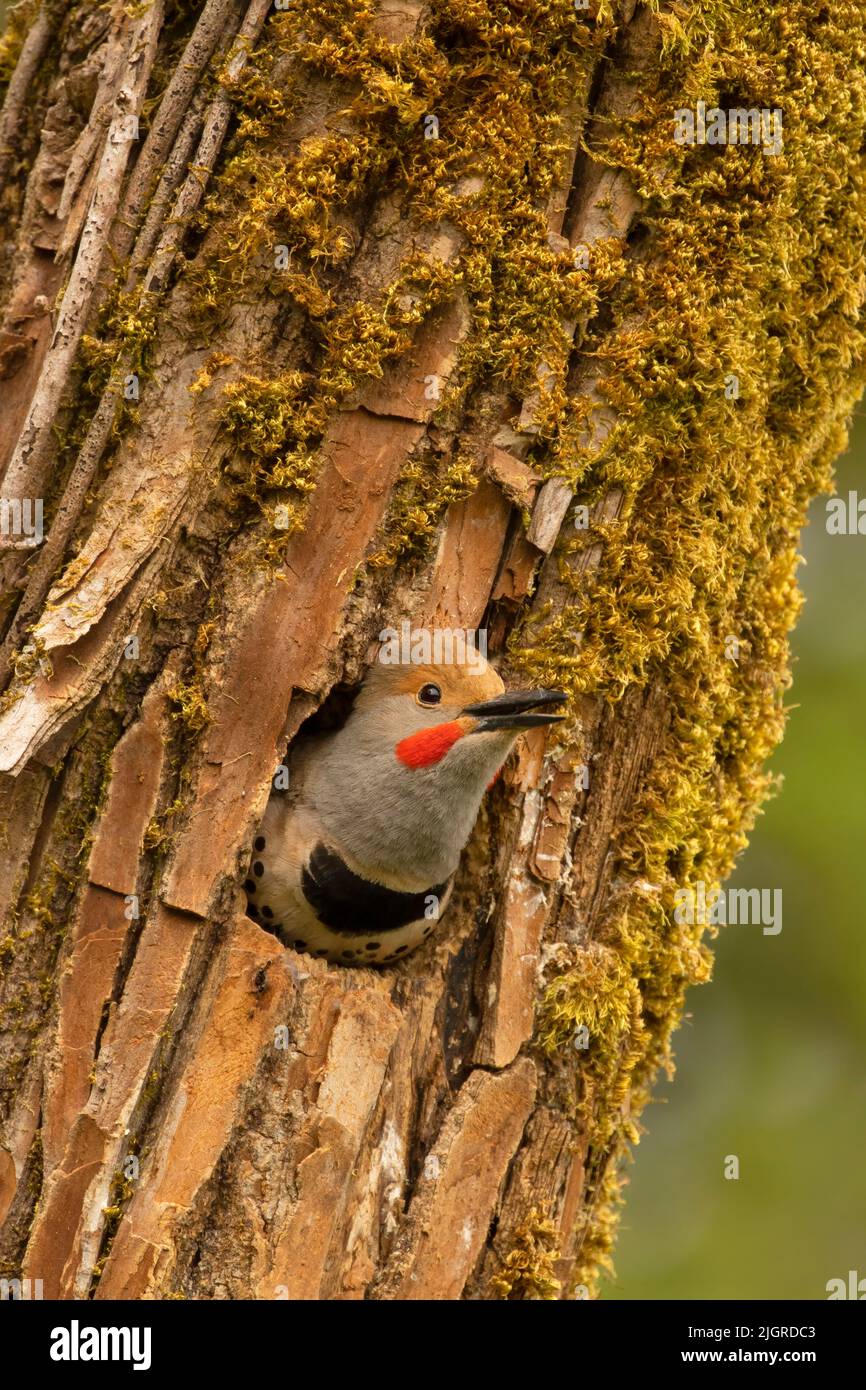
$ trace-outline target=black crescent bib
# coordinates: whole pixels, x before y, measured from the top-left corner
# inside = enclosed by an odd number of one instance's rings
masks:
[[[436,899],[434,917],[438,914],[438,907],[451,879],[417,893],[400,892],[362,878],[353,872],[336,852],[319,841],[313,850],[308,863],[303,869],[301,882],[303,894],[321,922],[332,930],[348,937],[365,936],[393,931],[430,915],[431,898]]]

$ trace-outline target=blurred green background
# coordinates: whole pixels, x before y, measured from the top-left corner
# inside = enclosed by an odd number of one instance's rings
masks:
[[[662,1080],[641,1119],[647,1131],[635,1152],[615,1256],[616,1278],[602,1285],[603,1299],[770,1298],[825,1299],[827,1281],[854,1269],[866,1277],[866,935],[862,900],[866,883],[866,738],[866,536],[829,536],[825,530],[826,497],[814,502],[802,543],[800,581],[806,602],[793,638],[794,678],[786,736],[770,766],[785,779],[781,790],[765,807],[731,884],[783,889],[783,930],[765,937],[758,926],[720,927],[713,982],[689,993],[689,1015],[674,1040],[678,1071],[673,1084]],[[836,495],[865,489],[866,416],[861,412],[837,474]],[[724,1159],[739,1156],[739,1180],[724,1179]]]

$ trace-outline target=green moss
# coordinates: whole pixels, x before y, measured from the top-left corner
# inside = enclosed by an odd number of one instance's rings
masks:
[[[302,521],[305,499],[315,487],[315,455],[310,442],[315,432],[315,424],[299,400],[304,378],[298,372],[289,372],[271,381],[248,375],[225,386],[222,393],[221,416],[226,431],[234,440],[246,465],[243,472],[233,467],[234,498],[245,497],[256,503],[277,532],[287,534],[297,529]]]
[[[641,993],[628,958],[620,952],[594,942],[585,948],[574,951],[575,961],[570,972],[557,978],[547,989],[539,1010],[536,1037],[539,1046],[551,1056],[570,1044],[581,1061],[582,1095],[578,1110],[598,1145],[606,1143],[620,1122],[618,1114],[629,1093],[633,1070],[641,1056],[644,1030]],[[637,1139],[635,1130],[625,1127],[628,1137]]]
[[[321,330],[322,356],[315,376],[292,369],[267,380],[251,373],[225,385],[221,391],[220,418],[246,464],[242,472],[233,460],[230,469],[236,495],[255,502],[279,536],[267,535],[262,550],[279,556],[286,535],[302,526],[306,499],[314,489],[320,460],[318,448],[334,410],[365,383],[381,378],[387,362],[400,356],[411,346],[414,329],[449,296],[455,286],[452,274],[443,266],[413,252],[402,265],[399,276],[376,303],[355,302],[335,311]],[[439,483],[430,471],[407,469],[405,493],[426,494],[430,516],[439,515],[466,478],[468,465],[458,460]],[[438,505],[433,505],[433,492],[439,495]]]
[[[789,632],[798,612],[797,543],[809,497],[830,486],[832,459],[844,444],[848,417],[864,383],[863,278],[852,281],[850,255],[861,244],[866,192],[860,153],[866,120],[861,7],[846,3],[817,18],[811,6],[753,4],[734,9],[686,7],[665,19],[666,54],[635,115],[607,123],[600,158],[627,173],[646,198],[642,240],[607,308],[604,331],[588,333],[581,347],[600,364],[600,401],[616,418],[602,445],[587,446],[594,402],[552,390],[544,426],[545,470],[565,478],[590,507],[616,488],[623,494],[618,517],[583,533],[564,527],[556,558],[567,602],[532,613],[512,639],[513,654],[528,682],[563,687],[574,697],[600,694],[614,705],[627,690],[651,684],[665,693],[669,717],[657,753],[614,845],[618,906],[591,948],[549,985],[538,1016],[538,1041],[547,1053],[565,1055],[581,1021],[597,1039],[580,1061],[581,1100],[590,1146],[611,1198],[620,1179],[603,1161],[637,1136],[635,1122],[658,1066],[671,1066],[670,1037],[681,1016],[686,987],[710,977],[705,929],[675,922],[675,892],[700,880],[713,886],[729,874],[760,804],[774,786],[762,765],[783,733]],[[784,116],[784,153],[771,158],[752,145],[676,148],[671,137],[673,112],[699,98],[732,106],[781,108]],[[576,564],[586,547],[601,544],[601,565],[588,577]],[[684,60],[702,29],[712,41]],[[740,379],[737,400],[724,390],[732,372]],[[838,54],[852,59],[843,77]]]
[[[151,819],[145,830],[142,842],[145,850],[153,850],[162,848],[171,841],[177,820],[186,810],[188,803],[185,797],[177,797],[170,803],[156,816]],[[200,725],[194,727],[204,727]]]
[[[141,1105],[145,1111],[152,1108],[159,1095],[163,1079],[163,1071],[159,1066],[150,1071],[141,1094]],[[160,1042],[164,1042],[164,1037],[161,1037]]]
[[[191,733],[199,733],[210,721],[210,714],[204,687],[204,659],[207,653],[215,625],[213,621],[199,623],[192,647],[192,671],[187,679],[177,681],[167,692],[169,699],[176,707],[172,715]]]
[[[40,0],[20,0],[20,2],[12,5],[6,10],[4,31],[0,39],[0,96],[4,95],[18,61],[28,32],[40,9]]]
[[[473,459],[459,455],[444,466],[437,457],[431,460],[413,459],[404,467],[393,498],[379,548],[368,557],[367,564],[374,569],[390,566],[398,560],[418,556],[426,551],[449,505],[470,495],[478,483],[478,475]]]
[[[210,715],[206,699],[199,679],[186,682],[178,681],[168,690],[168,697],[177,707],[175,714],[191,732],[198,732],[210,722]]]
[[[555,1263],[558,1256],[558,1232],[546,1213],[533,1207],[525,1220],[512,1235],[513,1245],[500,1270],[490,1281],[491,1293],[498,1298],[512,1301],[535,1300],[553,1301],[559,1298],[561,1284],[555,1273]]]
[[[125,374],[134,373],[141,378],[146,374],[150,348],[156,336],[158,303],[155,294],[138,290],[127,291],[122,288],[126,277],[126,267],[119,267],[115,275],[114,285],[100,314],[97,333],[82,335],[80,354],[84,370],[81,384],[95,399],[99,398],[122,359]]]
[[[588,1298],[597,1294],[599,1278],[602,1272],[613,1273],[612,1250],[615,1242],[618,1219],[623,1200],[624,1180],[614,1155],[607,1158],[592,1158],[585,1169],[583,1198],[575,1233],[576,1258],[568,1284],[568,1292],[576,1297]]]

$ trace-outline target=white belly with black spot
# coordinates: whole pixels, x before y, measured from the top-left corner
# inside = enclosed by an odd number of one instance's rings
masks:
[[[407,893],[360,877],[328,846],[317,837],[314,826],[305,823],[304,812],[273,797],[255,840],[250,870],[245,885],[251,917],[293,949],[349,966],[391,964],[405,957],[433,934],[450,897],[452,880],[423,892]]]

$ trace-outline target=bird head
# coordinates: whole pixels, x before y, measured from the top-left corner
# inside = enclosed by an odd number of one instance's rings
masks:
[[[367,725],[403,768],[417,773],[446,767],[488,780],[505,759],[521,732],[560,721],[564,716],[553,711],[567,699],[561,691],[543,689],[507,691],[500,676],[477,651],[472,661],[444,664],[380,664],[371,669],[357,702],[358,722]]]
[[[553,723],[564,716],[551,711],[567,698],[556,690],[506,691],[501,678],[478,652],[471,661],[437,664],[377,663],[370,668],[346,724],[329,741],[311,771],[310,797],[332,842],[350,852],[356,862],[386,881],[422,884],[442,881],[453,871],[474,824],[485,791],[522,732]]]

